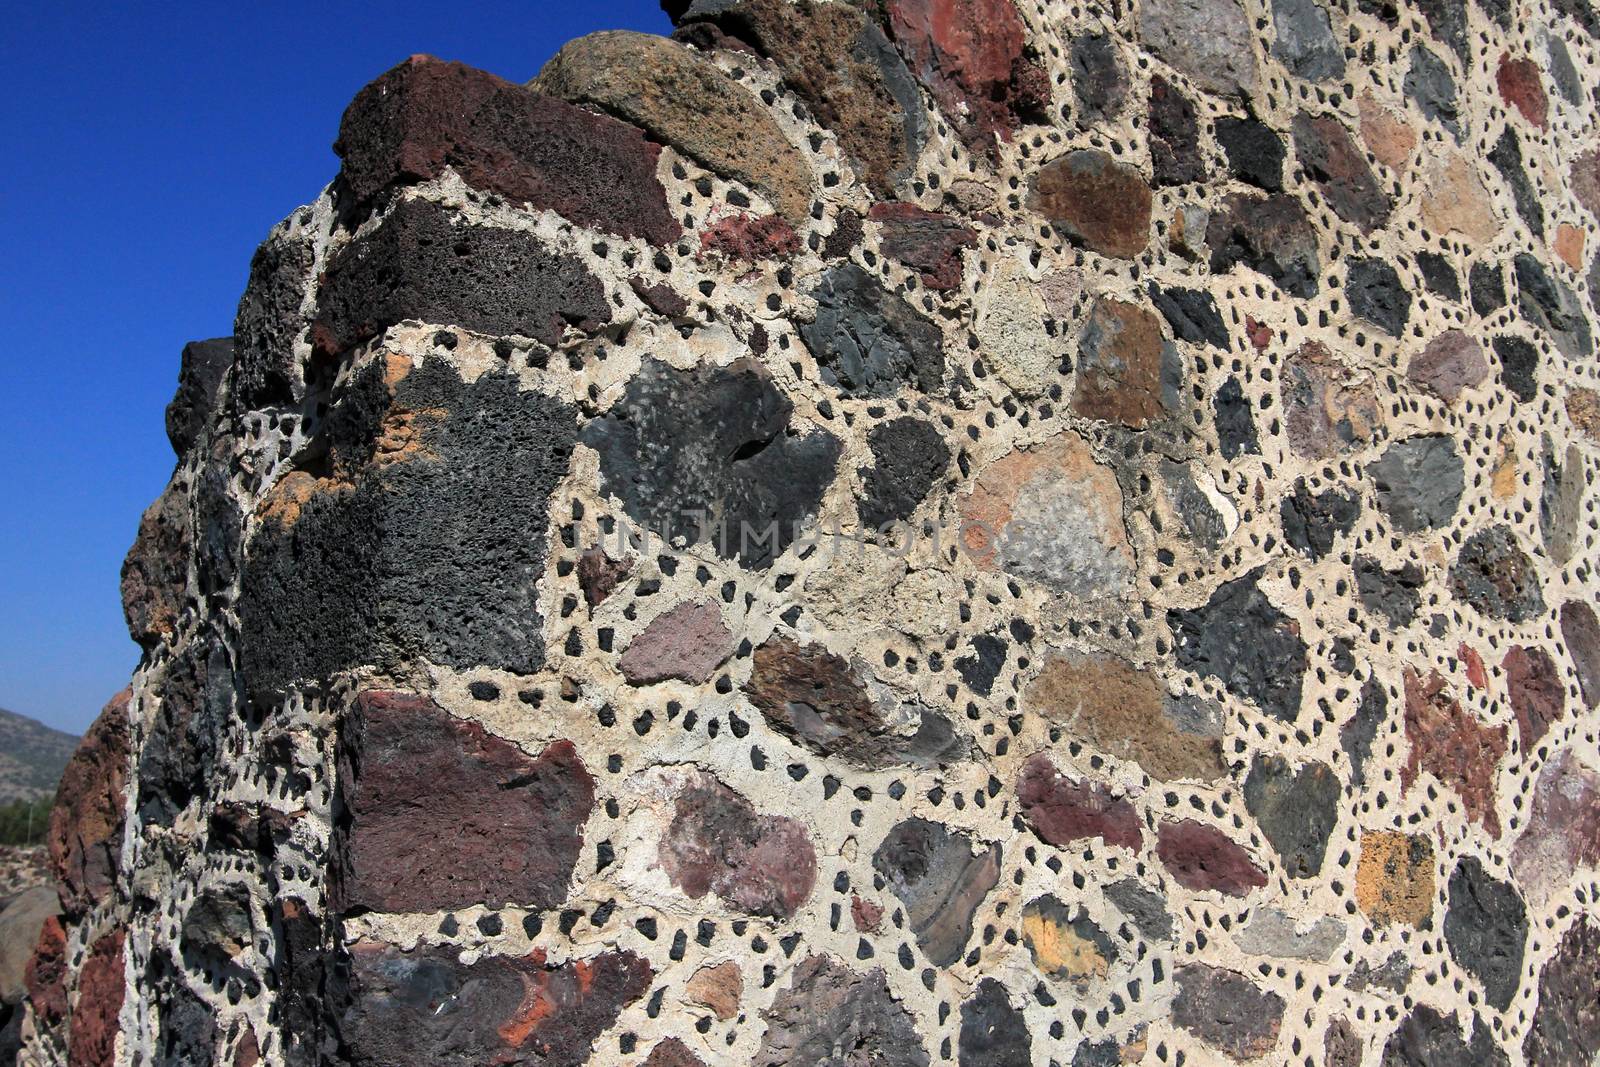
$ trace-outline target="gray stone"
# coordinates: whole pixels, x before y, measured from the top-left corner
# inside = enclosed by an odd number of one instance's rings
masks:
[[[1207,222],[1206,243],[1211,249],[1210,267],[1214,274],[1225,274],[1238,262],[1268,277],[1285,293],[1306,299],[1318,293],[1320,264],[1316,233],[1299,200],[1286,194],[1260,196],[1243,193],[1229,194]]]
[[[1517,282],[1518,304],[1523,316],[1550,336],[1555,345],[1569,360],[1585,359],[1593,354],[1593,338],[1587,317],[1574,292],[1565,282],[1553,276],[1537,258],[1527,253],[1518,253],[1514,258],[1514,269]]]
[[[1285,1007],[1282,997],[1274,992],[1261,990],[1246,977],[1236,972],[1195,962],[1178,967],[1174,975],[1178,990],[1172,1005],[1172,1023],[1239,1060],[1262,1057],[1276,1045]]]
[[[1144,886],[1131,877],[1103,886],[1104,895],[1115,907],[1129,918],[1144,937],[1156,941],[1170,941],[1173,936],[1173,920],[1165,905],[1165,898],[1160,894]]]
[[[1388,701],[1387,689],[1374,677],[1370,677],[1362,684],[1356,713],[1340,730],[1340,744],[1351,765],[1350,779],[1353,786],[1359,788],[1365,784],[1366,777],[1365,766],[1378,729],[1387,715]]]
[[[1404,82],[1405,92],[1418,106],[1426,117],[1439,123],[1452,133],[1458,142],[1462,140],[1462,130],[1459,120],[1459,108],[1456,85],[1447,64],[1429,49],[1419,44],[1412,49],[1410,63]]]
[[[1474,312],[1481,318],[1506,305],[1504,271],[1500,264],[1480,261],[1472,264],[1469,270],[1469,287],[1470,302]]]
[[[1461,1067],[1464,1063],[1477,1067],[1510,1067],[1505,1052],[1495,1043],[1487,1023],[1475,1015],[1472,1019],[1472,1037],[1470,1043],[1461,1036],[1457,1015],[1453,1012],[1447,1016],[1428,1004],[1418,1004],[1393,1033],[1384,1046],[1380,1067]]]
[[[1400,337],[1409,318],[1412,298],[1392,265],[1379,258],[1351,258],[1347,263],[1345,289],[1350,308],[1353,313],[1375,324],[1394,337]]]
[[[1084,118],[1091,122],[1105,122],[1115,117],[1124,104],[1128,89],[1127,78],[1117,53],[1115,43],[1109,35],[1101,33],[1074,36],[1071,43],[1070,56],[1074,88],[1083,107]]]
[[[1410,625],[1415,619],[1421,600],[1421,588],[1425,580],[1422,569],[1412,562],[1403,563],[1397,570],[1386,570],[1377,559],[1360,553],[1353,562],[1357,594],[1364,609],[1387,620],[1390,627],[1402,627]]]
[[[1508,1008],[1519,987],[1528,928],[1526,907],[1513,885],[1490,876],[1476,857],[1467,856],[1458,864],[1448,883],[1448,907],[1442,929],[1452,957],[1482,983],[1488,1003],[1503,1011]]]
[[[1277,908],[1265,907],[1255,911],[1248,922],[1232,936],[1241,950],[1252,955],[1262,955],[1276,958],[1326,962],[1344,941],[1346,934],[1345,924],[1335,916],[1324,916],[1309,924],[1299,924],[1293,916]]]
[[[1021,1011],[1012,1006],[1007,988],[994,978],[984,978],[979,984],[973,997],[962,1004],[958,1049],[958,1064],[962,1067],[1031,1067],[1031,1037]]]
[[[1511,191],[1517,213],[1534,236],[1542,238],[1545,232],[1544,212],[1540,195],[1526,172],[1520,143],[1515,132],[1509,128],[1504,131],[1487,157]]]
[[[974,913],[1000,876],[1000,845],[992,845],[975,856],[971,838],[937,823],[914,817],[894,826],[873,855],[873,866],[906,909],[908,923],[923,952],[934,965],[947,968],[958,960],[971,934]]]
[[[828,956],[811,956],[797,965],[790,983],[761,1014],[768,1028],[754,1063],[755,1067],[926,1067],[931,1063],[911,1013],[892,997],[882,967],[862,973]]]
[[[1342,786],[1330,767],[1320,762],[1308,762],[1296,770],[1284,757],[1256,755],[1243,790],[1246,806],[1280,857],[1289,878],[1310,878],[1320,874],[1329,838],[1338,819],[1338,807]]]
[[[1190,78],[1199,89],[1220,95],[1248,96],[1254,90],[1258,76],[1253,45],[1254,34],[1246,11],[1234,0],[1153,0],[1139,8],[1138,29],[1146,49]]]
[[[1272,53],[1297,77],[1319,81],[1342,75],[1346,67],[1343,52],[1334,36],[1328,13],[1314,0],[1274,0],[1272,7],[1273,22],[1276,32]]]
[[[1419,435],[1391,444],[1380,458],[1366,467],[1373,484],[1380,508],[1399,532],[1412,533],[1444,526],[1454,518],[1465,484],[1464,463],[1453,442],[1445,435]]]
[[[798,327],[803,340],[820,367],[823,380],[846,396],[888,397],[905,385],[927,394],[940,390],[946,368],[940,330],[853,262],[828,269],[816,291],[817,311],[814,320]]]
[[[1429,251],[1417,252],[1417,265],[1429,292],[1454,302],[1460,302],[1462,295],[1460,279],[1449,257],[1441,253]]]
[[[1225,459],[1233,459],[1243,454],[1259,453],[1259,444],[1249,400],[1244,395],[1242,386],[1236,376],[1230,376],[1218,390],[1213,399],[1213,409],[1220,450]]]
[[[1548,553],[1559,565],[1566,566],[1582,543],[1583,523],[1583,502],[1590,480],[1582,454],[1576,444],[1569,443],[1561,462],[1557,462],[1554,447],[1548,435],[1544,435],[1542,457],[1543,481],[1540,498],[1539,522],[1541,535]]]
[[[1256,703],[1265,714],[1289,723],[1298,716],[1308,649],[1290,618],[1271,603],[1257,586],[1260,570],[1218,586],[1206,605],[1197,609],[1176,609],[1168,612],[1179,667],[1217,678],[1231,693]]]
[[[1497,525],[1477,531],[1464,542],[1450,573],[1452,594],[1486,615],[1516,623],[1542,615],[1546,609],[1535,564],[1517,544],[1515,536],[1507,526]]]
[[[1551,32],[1548,37],[1547,48],[1550,75],[1563,99],[1573,105],[1580,105],[1584,98],[1584,89],[1582,80],[1575,66],[1565,40],[1557,33]]]
[[[1527,1063],[1543,1067],[1590,1067],[1600,1055],[1600,926],[1591,916],[1581,915],[1561,938],[1556,951],[1540,972],[1537,1008],[1522,1049]]]
[[[1600,624],[1591,605],[1582,601],[1568,601],[1560,609],[1560,624],[1563,641],[1574,664],[1585,705],[1591,709],[1600,704]]]
[[[680,535],[692,543],[709,540],[717,554],[753,569],[766,569],[795,540],[796,528],[814,515],[834,475],[841,444],[826,431],[795,432],[792,403],[773,383],[769,371],[753,361],[740,360],[727,367],[704,366],[685,372],[649,357],[610,410],[584,428],[581,440],[599,453],[602,490],[621,499],[627,514],[638,526],[666,539]]]

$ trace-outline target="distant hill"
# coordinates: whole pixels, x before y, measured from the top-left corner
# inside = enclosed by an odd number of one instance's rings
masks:
[[[27,717],[0,708],[0,803],[53,796],[62,771],[79,742],[77,737],[54,729]]]

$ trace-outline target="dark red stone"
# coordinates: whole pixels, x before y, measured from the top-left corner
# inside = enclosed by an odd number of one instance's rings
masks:
[[[582,829],[594,803],[594,783],[570,741],[557,741],[535,759],[475,723],[450,716],[428,697],[402,692],[362,693],[342,723],[339,747],[339,788],[346,816],[334,840],[333,897],[339,910],[364,909],[397,912],[424,912],[482,904],[551,908],[563,902],[582,844]]]
[[[977,247],[977,234],[957,218],[942,213],[925,210],[912,204],[883,202],[873,205],[868,217],[881,225],[880,247],[884,254],[917,272],[923,284],[930,289],[945,291],[959,288],[962,277],[962,249]]]
[[[1301,111],[1293,121],[1293,135],[1297,155],[1302,166],[1319,187],[1326,201],[1340,217],[1356,225],[1365,233],[1382,226],[1391,214],[1393,203],[1378,182],[1359,147],[1341,122],[1332,115],[1312,115]]]
[[[1560,625],[1563,639],[1577,672],[1581,696],[1587,708],[1594,709],[1600,702],[1600,622],[1591,606],[1581,601],[1569,601],[1560,609]]]
[[[947,118],[953,122],[969,145],[986,149],[997,137],[1007,140],[1024,118],[1039,113],[1050,101],[1048,77],[1036,61],[1025,54],[1025,27],[1012,0],[886,0],[890,31],[912,70],[930,90]]]
[[[669,1037],[662,1040],[654,1047],[644,1062],[643,1067],[705,1067],[704,1062],[691,1051],[683,1042],[676,1038]]]
[[[1159,74],[1151,75],[1148,120],[1150,132],[1153,182],[1157,188],[1201,181],[1206,175],[1204,159],[1199,142],[1199,126],[1195,106],[1182,93]]]
[[[129,770],[129,706],[132,691],[124,689],[108,703],[85,735],[62,774],[50,820],[48,843],[52,870],[56,877],[63,910],[71,917],[78,917],[109,894],[120,866],[125,807],[124,792]]]
[[[525,957],[486,956],[471,964],[461,964],[453,947],[425,945],[409,952],[375,941],[360,941],[350,949],[350,1004],[341,1021],[340,1034],[352,1067],[390,1067],[397,1064],[428,1064],[434,1067],[478,1067],[483,1064],[576,1067],[589,1061],[594,1041],[614,1023],[621,1009],[645,993],[654,977],[649,962],[630,952],[605,952],[590,958],[552,965],[540,949]]]
[[[59,916],[48,916],[41,928],[38,941],[25,967],[24,982],[37,1024],[49,1028],[59,1025],[67,1016],[69,1005],[66,983],[69,971],[67,957],[66,933]]]
[[[367,205],[388,188],[435,179],[449,166],[470,186],[557,213],[578,224],[664,245],[681,235],[655,171],[660,148],[635,127],[528,90],[471,67],[426,56],[412,56],[362,89],[346,110],[334,148],[343,160],[341,183],[359,205]]]
[[[817,868],[814,848],[803,824],[792,818],[759,815],[750,802],[710,774],[699,771],[676,797],[674,815],[661,840],[659,861],[673,883],[695,900],[710,892],[739,912],[782,919],[793,916],[812,892]]]
[[[1039,753],[1030,758],[1024,766],[1017,790],[1023,816],[1042,840],[1058,848],[1065,848],[1084,838],[1099,837],[1109,845],[1125,847],[1137,852],[1141,846],[1142,836],[1137,812],[1126,798],[1115,795],[1098,783],[1073,781],[1060,773],[1045,753]]]
[[[1527,57],[1512,59],[1508,52],[1500,57],[1496,73],[1496,83],[1501,97],[1507,104],[1516,108],[1528,122],[1541,129],[1548,126],[1548,100],[1543,88],[1538,63]]]
[[[751,261],[787,258],[801,249],[799,237],[788,221],[776,214],[758,217],[739,214],[726,217],[709,226],[701,235],[701,252],[719,252],[732,259]]]
[[[1266,874],[1254,862],[1244,848],[1213,827],[1194,820],[1164,822],[1158,832],[1157,855],[1180,885],[1192,891],[1214,890],[1230,896],[1243,896],[1267,883]]]
[[[596,607],[607,598],[632,569],[632,560],[614,561],[602,548],[591,548],[580,555],[576,568],[579,584],[589,608]]]
[[[1522,751],[1525,756],[1548,732],[1552,723],[1564,715],[1565,686],[1553,658],[1543,649],[1536,647],[1511,646],[1501,664],[1505,673],[1509,701],[1518,723]]]
[[[685,314],[688,308],[688,301],[667,283],[650,284],[638,276],[629,277],[629,285],[640,299],[651,311],[669,318],[676,318]]]
[[[1495,798],[1495,777],[1499,760],[1507,751],[1507,731],[1504,726],[1486,727],[1447,690],[1445,680],[1434,670],[1425,681],[1414,668],[1404,669],[1405,709],[1405,732],[1409,747],[1408,759],[1401,769],[1401,788],[1408,791],[1421,771],[1427,771],[1460,796],[1468,818],[1481,824],[1493,837],[1499,837],[1500,827]]]
[[[116,1039],[120,1031],[119,1018],[126,989],[124,947],[125,931],[119,928],[99,938],[92,946],[79,974],[76,1007],[70,1020],[67,1067],[111,1067],[116,1061]]]

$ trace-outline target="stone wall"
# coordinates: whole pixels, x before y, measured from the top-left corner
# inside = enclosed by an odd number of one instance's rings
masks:
[[[189,345],[168,421],[178,468],[144,518],[123,577],[128,620],[145,658],[68,769],[51,835],[63,900],[30,965],[21,1062],[81,1065],[796,1065],[1591,1064],[1600,1048],[1600,622],[1595,618],[1600,276],[1600,28],[1588,0],[1112,0],[1108,6],[1032,0],[698,0],[672,4],[673,38],[609,32],[573,41],[526,87],[428,56],[406,60],[361,91],[342,118],[334,184],[273,230],[254,258],[233,338]]]

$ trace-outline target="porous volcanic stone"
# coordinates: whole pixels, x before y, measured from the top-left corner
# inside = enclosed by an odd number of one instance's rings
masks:
[[[1459,862],[1448,883],[1448,905],[1442,928],[1451,956],[1483,984],[1487,1001],[1502,1012],[1508,1008],[1520,984],[1528,924],[1525,905],[1512,884],[1493,878],[1475,856],[1467,856]]]
[[[1123,107],[1128,91],[1128,81],[1112,37],[1103,33],[1075,35],[1071,41],[1070,56],[1073,86],[1083,109],[1083,114],[1089,121],[1102,122],[1113,118]]]
[[[168,438],[176,455],[183,457],[208,430],[216,410],[218,395],[222,380],[234,361],[234,337],[190,341],[181,352],[178,387],[166,410],[166,426]]]
[[[1465,541],[1450,572],[1452,591],[1457,598],[1489,616],[1514,622],[1522,622],[1543,614],[1546,609],[1534,561],[1518,546],[1514,535],[1507,526],[1497,525],[1477,531]]]
[[[1329,838],[1338,819],[1337,806],[1343,787],[1328,765],[1312,761],[1296,769],[1284,757],[1256,755],[1243,791],[1247,808],[1279,855],[1285,870],[1290,878],[1311,878],[1320,874]]]
[[[1152,192],[1137,170],[1096,149],[1079,149],[1041,166],[1031,180],[1028,207],[1059,227],[1072,240],[1097,253],[1112,258],[1130,259],[1139,255],[1149,242]]]
[[[1409,666],[1404,672],[1405,706],[1405,734],[1410,753],[1401,769],[1402,790],[1409,790],[1422,770],[1429,772],[1448,788],[1457,791],[1469,820],[1479,823],[1495,838],[1501,833],[1496,801],[1495,782],[1498,764],[1508,747],[1506,726],[1486,727],[1447,690],[1445,681],[1435,670],[1425,679]]]
[[[137,536],[123,563],[120,578],[123,611],[130,637],[148,649],[173,635],[187,603],[189,559],[192,547],[192,499],[186,485],[175,478],[142,515]]]
[[[646,685],[670,679],[677,679],[696,684],[706,682],[733,650],[733,638],[723,621],[720,608],[712,601],[690,601],[678,605],[656,617],[629,645],[618,662],[618,668],[631,685]]]
[[[1434,851],[1428,837],[1391,831],[1364,831],[1361,836],[1355,891],[1358,906],[1377,926],[1399,923],[1415,927],[1422,927],[1432,915],[1434,899]]]
[[[968,836],[919,817],[900,822],[890,831],[873,855],[873,868],[905,907],[908,925],[922,951],[935,966],[947,967],[957,962],[970,937],[975,911],[1000,878],[1001,846],[993,845],[974,855],[974,841]]]
[[[1018,781],[1017,792],[1023,818],[1041,839],[1058,848],[1067,848],[1078,840],[1097,836],[1108,845],[1124,847],[1137,852],[1143,839],[1137,811],[1127,799],[1116,795],[1099,783],[1074,781],[1060,774],[1046,753],[1037,753],[1028,760]]]
[[[883,968],[860,972],[833,958],[819,955],[806,958],[794,970],[790,983],[761,1014],[768,1026],[754,1064],[758,1067],[928,1067],[930,1061],[911,1013],[891,995]]]
[[[1545,219],[1543,207],[1537,189],[1527,174],[1520,142],[1515,132],[1507,128],[1487,156],[1488,161],[1495,167],[1512,196],[1517,213],[1534,237],[1543,238],[1545,231]]]
[[[1314,115],[1302,111],[1293,119],[1292,130],[1297,157],[1311,179],[1316,182],[1328,204],[1339,216],[1366,233],[1383,226],[1389,218],[1393,205],[1373,174],[1363,154],[1341,121],[1331,115]]]
[[[1272,7],[1273,24],[1276,31],[1272,52],[1296,76],[1315,82],[1341,76],[1346,68],[1343,51],[1334,36],[1327,11],[1314,0],[1274,0]]]
[[[1373,323],[1392,336],[1400,337],[1410,316],[1412,297],[1392,265],[1386,261],[1374,258],[1353,258],[1348,261],[1345,289],[1352,313]]]
[[[1465,469],[1463,460],[1450,438],[1442,435],[1420,435],[1392,443],[1378,459],[1366,467],[1373,484],[1379,506],[1397,530],[1404,533],[1415,533],[1444,526],[1453,519],[1464,489]]]
[[[1533,791],[1532,806],[1524,832],[1513,847],[1510,860],[1518,881],[1535,901],[1542,902],[1563,889],[1578,868],[1600,866],[1600,775],[1585,767],[1570,749],[1559,752],[1542,770]]]
[[[1409,379],[1451,404],[1466,390],[1477,387],[1488,377],[1489,367],[1479,342],[1465,331],[1447,330],[1434,339],[1411,360],[1407,373]]]
[[[1172,1008],[1173,1023],[1237,1059],[1251,1059],[1264,1055],[1276,1045],[1285,1007],[1284,999],[1275,992],[1262,990],[1241,973],[1196,962],[1177,968],[1174,976],[1178,989]]]
[[[811,174],[801,155],[756,97],[699,53],[661,36],[627,31],[603,31],[567,42],[528,85],[529,89],[574,103],[596,107],[640,128],[655,141],[671,146],[721,176],[744,183],[766,196],[786,219],[797,224],[804,220],[811,200]]]
[[[1168,612],[1168,624],[1172,628],[1177,663],[1185,669],[1217,678],[1229,691],[1256,704],[1265,713],[1284,722],[1293,722],[1299,713],[1304,671],[1307,664],[1307,647],[1293,621],[1267,599],[1258,586],[1260,570],[1218,586],[1205,606],[1194,609],[1175,609]]]
[[[1196,109],[1180,90],[1159,74],[1152,74],[1150,81],[1150,94],[1148,110],[1153,177],[1156,188],[1202,181],[1205,176],[1205,165],[1199,142],[1199,129]]]
[[[1558,277],[1552,275],[1542,262],[1530,254],[1520,252],[1512,258],[1517,283],[1518,305],[1524,316],[1549,335],[1561,352],[1570,360],[1586,359],[1593,354],[1593,336],[1585,313],[1572,289]]]
[[[1138,30],[1145,48],[1189,78],[1199,89],[1219,95],[1247,96],[1254,91],[1258,75],[1251,23],[1242,6],[1234,0],[1155,0],[1139,8]]]
[[[1360,515],[1360,501],[1353,491],[1333,487],[1320,493],[1312,493],[1303,479],[1297,479],[1293,493],[1284,497],[1279,506],[1280,519],[1285,539],[1291,546],[1314,560],[1323,558],[1331,553],[1337,537],[1350,533]]]
[[[1485,1021],[1473,1015],[1470,1043],[1461,1036],[1461,1025],[1455,1012],[1445,1016],[1429,1004],[1418,1004],[1384,1044],[1381,1067],[1447,1067],[1467,1063],[1489,1067],[1508,1067],[1507,1057],[1495,1042]]]
[[[956,217],[902,203],[877,203],[869,210],[868,218],[880,224],[880,247],[884,254],[917,272],[922,284],[933,290],[947,291],[959,288],[962,278],[962,250],[977,247],[976,233]]]
[[[1013,1006],[1005,986],[993,978],[986,978],[979,982],[974,996],[962,1004],[958,1048],[958,1064],[962,1067],[1028,1067],[1032,1064],[1031,1051],[1031,1037],[1022,1012]]]
[[[246,285],[238,305],[234,322],[234,357],[228,396],[230,406],[244,411],[294,403],[303,391],[302,371],[296,349],[310,321],[305,297],[317,255],[308,234],[289,230],[286,223],[278,228],[254,251]]]
[[[124,793],[130,771],[130,733],[129,710],[131,691],[125,689],[110,700],[83,737],[63,771],[50,815],[47,838],[51,871],[57,880],[62,908],[69,917],[76,918],[109,895],[121,863],[126,807]]]
[[[1215,135],[1227,158],[1231,175],[1235,178],[1270,192],[1281,192],[1283,188],[1283,165],[1286,153],[1284,142],[1270,126],[1258,119],[1224,116],[1215,123]]]
[[[368,692],[359,696],[340,727],[338,792],[346,815],[334,848],[336,908],[422,912],[484,904],[493,907],[516,904],[537,909],[553,907],[563,901],[583,843],[583,826],[594,804],[594,782],[570,741],[555,742],[535,759],[471,721],[451,717],[429,697],[404,692]]]
[[[1560,609],[1560,622],[1562,637],[1576,670],[1582,698],[1586,706],[1591,709],[1600,704],[1600,623],[1590,605],[1581,601],[1568,601]]]
[[[1364,554],[1358,554],[1353,561],[1357,595],[1364,609],[1384,618],[1392,628],[1408,626],[1414,621],[1421,602],[1421,591],[1425,578],[1421,568],[1410,561],[1393,570],[1386,569],[1379,560]]]
[[[1211,248],[1210,267],[1213,274],[1224,274],[1240,263],[1270,278],[1278,288],[1293,296],[1308,298],[1317,294],[1320,263],[1316,234],[1299,200],[1286,194],[1260,195],[1240,192],[1227,194],[1220,207],[1211,214],[1206,233],[1206,244]]]
[[[344,114],[334,148],[343,161],[339,182],[358,207],[369,205],[393,187],[436,179],[449,167],[469,185],[539,209],[550,209],[578,224],[664,245],[682,233],[666,202],[666,194],[655,173],[660,149],[635,127],[517,86],[471,66],[415,55],[385,73],[358,93]]]
[[[1537,1007],[1522,1047],[1527,1063],[1551,1067],[1588,1067],[1600,1053],[1600,926],[1591,916],[1580,915],[1560,939],[1556,952],[1540,971]]]
[[[950,460],[950,449],[936,427],[930,422],[911,416],[904,416],[874,427],[868,434],[868,443],[875,465],[859,471],[862,481],[862,496],[858,504],[858,511],[864,526],[873,529],[908,519],[932,489],[944,476]]]
[[[1159,828],[1156,853],[1175,881],[1186,889],[1197,892],[1214,891],[1228,896],[1242,897],[1267,884],[1267,874],[1256,865],[1248,852],[1219,829],[1194,820],[1164,821]]]
[[[1564,716],[1565,690],[1564,679],[1551,656],[1543,648],[1514,645],[1507,652],[1502,664],[1508,699],[1518,723],[1521,747],[1524,753],[1530,752],[1548,733],[1553,723]]]
[[[821,368],[824,381],[845,396],[888,397],[905,385],[927,394],[939,391],[946,369],[941,334],[937,327],[854,263],[845,263],[826,272],[814,294],[818,306],[814,320],[799,327],[801,336]]]
[[[1279,386],[1289,442],[1297,453],[1309,459],[1326,458],[1368,443],[1379,430],[1381,417],[1371,378],[1347,366],[1319,341],[1307,341],[1285,361]]]

